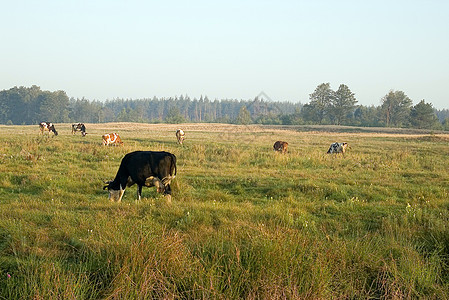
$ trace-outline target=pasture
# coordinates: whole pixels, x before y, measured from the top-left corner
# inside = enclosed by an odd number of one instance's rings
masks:
[[[40,136],[38,126],[0,126],[0,299],[146,299],[157,298],[180,299],[393,299],[414,298],[449,299],[449,135],[420,132],[357,132],[349,128],[314,128],[211,124],[157,125],[129,123],[86,124],[88,136],[71,135],[70,124],[56,124],[59,136]],[[164,150],[177,155],[177,176],[172,183],[173,196],[171,204],[153,188],[143,188],[142,201],[136,202],[136,186],[128,188],[121,203],[111,203],[102,183],[114,178],[123,155],[134,150]],[[125,146],[102,146],[101,134],[118,132]],[[330,143],[349,142],[350,147],[344,156],[326,154]],[[288,154],[273,152],[273,143],[278,140],[288,141]],[[179,126],[187,133],[184,145],[178,144],[174,133]]]

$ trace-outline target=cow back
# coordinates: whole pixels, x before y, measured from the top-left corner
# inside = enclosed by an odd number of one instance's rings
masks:
[[[123,143],[120,138],[118,134],[116,133],[109,133],[111,134],[106,134],[102,136],[103,142],[104,145],[115,144],[123,145]]]

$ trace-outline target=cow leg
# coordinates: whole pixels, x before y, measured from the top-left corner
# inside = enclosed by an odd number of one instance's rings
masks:
[[[137,201],[140,201],[141,200],[142,186],[143,185],[138,185],[137,194]]]
[[[165,184],[165,188],[163,193],[166,198],[168,203],[171,203],[171,189],[170,184],[167,184],[166,186]]]
[[[125,191],[125,189],[120,189],[120,196],[118,202],[121,202],[121,200]]]
[[[171,204],[171,189],[170,184],[166,184],[168,185],[165,185],[165,187],[163,191],[163,195],[166,197],[167,203]]]
[[[165,195],[166,199],[167,199],[167,203],[171,204],[171,195],[167,194],[169,195]]]
[[[167,198],[167,202],[170,203],[171,203],[171,189],[169,184],[165,185],[163,183],[158,177],[154,177],[152,176],[145,179],[145,186],[152,187],[150,186],[154,186],[157,188],[157,192],[159,193],[163,193]]]
[[[167,184],[165,187],[163,194],[164,192],[164,195],[171,195],[171,189],[170,184]]]

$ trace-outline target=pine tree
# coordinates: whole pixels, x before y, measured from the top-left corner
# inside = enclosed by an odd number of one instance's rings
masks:
[[[236,119],[236,124],[245,125],[250,124],[252,121],[250,113],[247,109],[246,106],[242,106]]]
[[[412,108],[410,114],[410,122],[412,126],[416,128],[429,129],[435,128],[440,125],[431,103],[426,103],[422,100]]]

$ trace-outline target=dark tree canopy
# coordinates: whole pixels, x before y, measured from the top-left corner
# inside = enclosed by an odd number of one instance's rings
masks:
[[[422,99],[419,103],[412,107],[410,114],[410,122],[412,126],[416,128],[427,129],[432,129],[438,126],[439,122],[431,103],[426,103]]]
[[[64,91],[48,92],[50,91],[42,91],[38,86],[33,86],[29,88],[21,87],[15,87],[8,90],[4,90],[0,92],[0,122],[4,124],[6,123],[15,124],[36,124],[42,121],[50,120],[53,122],[69,122],[69,99]]]

